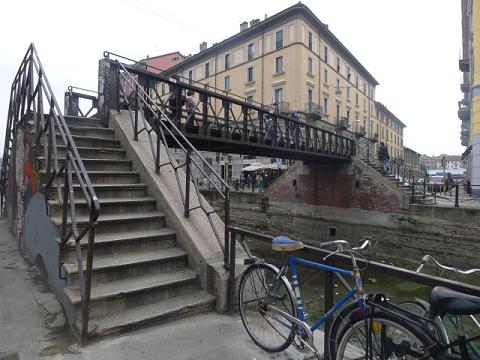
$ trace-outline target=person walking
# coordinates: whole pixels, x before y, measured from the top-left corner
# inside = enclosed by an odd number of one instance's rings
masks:
[[[194,97],[195,92],[191,90],[187,91],[186,105],[187,115],[187,119],[186,126],[189,127],[193,127],[194,125],[195,115],[195,111],[198,103],[197,102]]]
[[[387,146],[382,142],[380,142],[378,153],[378,157],[383,174],[386,174],[388,171],[388,161],[390,158]]]

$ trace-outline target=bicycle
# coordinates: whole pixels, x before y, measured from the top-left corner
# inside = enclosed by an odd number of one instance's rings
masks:
[[[445,344],[449,343],[448,325],[452,326],[457,330],[460,319],[460,316],[453,314],[447,313],[442,317],[438,316],[430,317],[436,327],[434,330],[436,331],[436,335],[441,342]],[[452,272],[456,274],[465,275],[480,273],[480,269],[463,270],[453,267],[443,265],[432,256],[427,254],[422,258],[420,266],[417,268],[416,272],[420,273],[425,266],[430,262],[434,264],[438,274],[438,270],[443,270]],[[429,316],[430,304],[422,299],[416,299],[411,301],[407,301],[401,304],[401,306],[410,310],[411,311],[424,316]],[[480,349],[474,342],[470,341],[467,345],[472,354],[480,359]],[[470,314],[468,317],[473,325],[473,327],[480,331],[480,322],[476,319],[474,315]],[[448,324],[445,324],[444,319],[448,320]],[[450,348],[448,353],[451,353]]]
[[[319,360],[320,355],[313,341],[313,333],[327,321],[332,318],[335,312],[343,308],[349,309],[354,307],[365,311],[363,283],[355,256],[369,247],[371,241],[367,240],[359,247],[352,247],[346,240],[336,240],[323,243],[319,247],[337,246],[336,250],[324,258],[325,260],[332,255],[345,252],[349,253],[352,264],[352,270],[347,270],[300,258],[290,254],[286,261],[280,268],[256,258],[246,261],[250,265],[245,271],[240,281],[238,296],[238,301],[241,319],[248,334],[257,345],[268,352],[279,352],[284,350],[292,344],[300,351],[310,350]],[[307,324],[298,278],[297,265],[302,265],[316,269],[333,272],[349,290],[346,295],[322,316],[311,325]],[[304,243],[281,236],[273,239],[272,246],[274,251],[291,252],[303,248]],[[351,289],[343,276],[354,278],[355,286]],[[287,277],[290,270],[293,287]],[[350,300],[354,300],[354,306],[345,304]]]

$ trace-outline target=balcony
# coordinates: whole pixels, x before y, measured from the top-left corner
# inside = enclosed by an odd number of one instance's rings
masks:
[[[337,128],[340,130],[344,130],[348,129],[349,125],[348,118],[344,117],[338,117],[337,120]]]
[[[359,137],[364,137],[366,135],[366,131],[364,126],[361,126],[357,124],[357,126],[355,128],[355,133],[356,137],[361,138]]]
[[[307,118],[314,119],[319,119],[322,117],[323,111],[322,107],[321,106],[317,104],[312,102],[309,102],[305,104],[305,113],[307,116]]]
[[[461,87],[461,91],[464,93],[469,92],[470,90],[470,84],[468,83],[463,83],[459,86]]]
[[[470,60],[468,59],[459,59],[459,70],[462,72],[468,72],[470,69]]]
[[[458,112],[458,116],[462,121],[465,120],[470,120],[470,107],[466,106],[460,106]]]
[[[280,113],[289,113],[289,103],[284,101],[281,101],[273,103],[272,102],[271,106],[275,112]]]

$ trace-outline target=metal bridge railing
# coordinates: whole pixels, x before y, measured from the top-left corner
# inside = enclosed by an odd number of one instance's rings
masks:
[[[72,116],[76,116],[89,117],[94,110],[98,108],[98,92],[91,90],[86,89],[72,86],[69,86],[67,92],[65,92],[65,97],[64,101],[65,107],[64,111],[65,115]],[[80,100],[86,100],[90,102],[89,107],[87,111],[83,111],[80,105]],[[82,92],[78,92],[78,90]]]
[[[9,179],[12,155],[15,159],[17,130],[24,129],[26,134],[30,129],[30,125],[34,128],[32,152],[32,158],[37,160],[37,149],[43,148],[43,154],[45,161],[44,175],[41,179],[42,186],[41,190],[48,200],[49,188],[55,183],[58,201],[62,206],[61,245],[61,251],[68,240],[73,238],[76,246],[76,256],[80,281],[80,289],[82,313],[82,326],[81,331],[82,341],[87,340],[89,312],[91,278],[93,259],[93,248],[96,222],[100,213],[100,205],[82,160],[49,83],[33,42],[29,47],[22,61],[12,84],[11,89],[0,182],[2,215],[8,211],[5,201],[6,193],[16,191],[14,187],[21,186],[15,183],[15,176]],[[75,208],[75,194],[73,188],[74,178],[79,182],[82,196],[90,210],[88,224],[82,227],[78,223]],[[88,235],[87,262],[85,271],[80,241]],[[64,158],[58,154],[57,145],[62,145],[66,147],[66,153]],[[59,257],[59,276],[61,276],[61,257]]]
[[[253,103],[234,97],[221,94],[180,81],[177,77],[169,77],[165,75],[148,72],[141,67],[122,63],[124,67],[139,83],[146,91],[151,101],[167,115],[183,133],[193,133],[205,139],[209,138],[222,139],[230,144],[234,141],[238,145],[254,145],[276,153],[278,157],[304,159],[309,156],[313,159],[316,155],[341,161],[350,161],[355,152],[352,139],[295,119],[287,115],[276,112],[270,107]],[[192,126],[188,126],[185,106],[182,102],[184,95],[189,89],[199,95],[199,101],[192,115],[193,119]],[[117,106],[122,106],[122,102],[133,103],[131,97],[136,89],[127,87],[124,94],[117,93]],[[116,54],[105,52],[105,57],[114,67],[116,62],[110,58],[117,58],[121,61],[133,61]]]

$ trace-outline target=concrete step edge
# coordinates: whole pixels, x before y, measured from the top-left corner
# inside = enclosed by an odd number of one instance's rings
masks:
[[[99,198],[100,205],[113,205],[136,204],[141,204],[139,203],[148,204],[155,204],[156,200],[154,197],[136,197],[134,198],[130,197],[125,198]],[[87,206],[87,203],[85,199],[76,199],[74,202],[76,206]],[[48,203],[53,206],[62,206],[64,205],[57,200],[49,200]]]
[[[129,164],[133,161],[132,160],[126,159],[113,159],[93,158],[81,158],[82,162],[87,163],[105,163],[109,164],[112,163]],[[38,159],[36,160],[45,161],[45,157],[41,156],[40,156],[36,158]],[[57,160],[60,162],[64,162],[64,158],[61,158]]]
[[[109,271],[125,267],[132,267],[139,265],[158,263],[164,263],[181,259],[187,259],[187,253],[182,249],[178,247],[173,247],[171,248],[161,249],[154,251],[132,252],[125,254],[118,254],[114,256],[110,255],[95,255],[92,268],[93,273]],[[64,263],[63,267],[66,273],[74,275],[79,273],[77,264]],[[84,261],[84,271],[86,268],[86,264]]]
[[[189,294],[175,297],[156,303],[131,308],[124,310],[121,314],[117,314],[100,318],[92,317],[89,322],[89,332],[90,336],[103,336],[112,334],[122,332],[154,323],[164,323],[179,318],[195,314],[206,312],[213,311],[216,300],[214,296],[204,291],[199,291]],[[78,320],[75,325],[77,331],[80,332],[82,322]]]
[[[106,224],[120,222],[120,223],[127,222],[134,222],[139,221],[161,219],[165,219],[165,214],[161,212],[155,211],[154,212],[144,213],[134,213],[107,215],[101,215],[97,221],[100,224]],[[89,220],[89,216],[77,216],[77,225],[83,225],[88,224]],[[53,217],[52,222],[56,225],[60,227],[62,223],[62,219],[59,215],[59,217]],[[69,217],[67,220],[67,225],[71,225],[71,220]]]
[[[182,286],[197,281],[198,275],[189,269],[184,269],[169,273],[149,274],[148,276],[134,277],[102,283],[92,286],[91,291],[91,304],[100,301],[118,298],[150,291],[165,289],[172,287]],[[81,298],[79,288],[68,287],[64,289],[64,293],[70,303],[75,306],[81,306]]]

